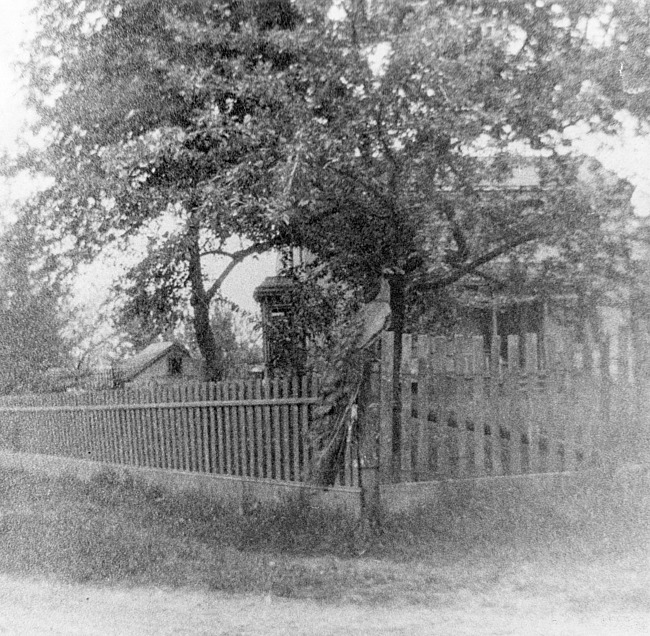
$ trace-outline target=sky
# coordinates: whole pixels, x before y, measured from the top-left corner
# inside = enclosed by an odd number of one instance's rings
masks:
[[[26,116],[26,112],[22,104],[14,69],[11,65],[18,59],[20,42],[30,31],[31,20],[28,10],[35,0],[0,0],[0,148],[10,148]],[[650,215],[650,143],[635,136],[630,126],[622,144],[604,151],[596,138],[585,141],[585,147],[608,167],[637,185],[633,201],[640,216]],[[223,294],[249,312],[255,312],[259,309],[253,298],[253,291],[265,277],[274,273],[276,257],[273,253],[252,258],[235,269],[224,285]],[[96,305],[103,299],[111,281],[118,273],[125,258],[123,254],[108,253],[100,263],[87,269],[77,283],[77,296],[80,304]],[[7,203],[11,198],[23,195],[30,188],[30,183],[24,180],[9,188],[0,186],[0,221],[8,218]]]

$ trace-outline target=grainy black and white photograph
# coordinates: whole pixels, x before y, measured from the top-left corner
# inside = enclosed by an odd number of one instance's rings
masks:
[[[643,636],[650,634],[650,0],[0,0],[0,634],[15,636]]]

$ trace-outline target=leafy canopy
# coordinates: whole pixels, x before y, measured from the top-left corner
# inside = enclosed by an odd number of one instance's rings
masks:
[[[26,69],[32,104],[40,115],[38,125],[49,127],[51,144],[35,159],[33,167],[53,176],[56,184],[41,196],[44,218],[61,237],[73,237],[72,263],[93,259],[105,246],[146,232],[150,237],[146,257],[129,271],[122,287],[127,317],[141,321],[155,335],[191,315],[198,342],[212,378],[220,375],[223,365],[209,327],[209,309],[228,273],[245,258],[269,248],[277,235],[277,192],[285,170],[287,139],[291,137],[294,93],[292,68],[300,54],[300,44],[286,35],[298,24],[298,16],[289,1],[214,3],[185,0],[180,2],[95,0],[81,1],[48,0],[37,7],[40,28]],[[210,275],[208,266],[219,256],[224,267]],[[162,222],[171,230],[156,232]]]

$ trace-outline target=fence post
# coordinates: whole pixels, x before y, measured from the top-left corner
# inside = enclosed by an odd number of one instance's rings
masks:
[[[500,382],[501,378],[501,337],[495,334],[491,341],[489,368],[489,426],[490,438],[489,442],[490,446],[490,475],[497,476],[504,474],[502,457],[501,422]]]
[[[474,432],[471,437],[473,449],[473,475],[480,476],[485,476],[485,447],[486,443],[485,428],[485,413],[486,409],[485,396],[485,352],[483,336],[474,336],[472,340],[472,353],[474,373],[474,380],[472,398],[472,408],[471,412]]]
[[[381,513],[380,484],[380,469],[382,457],[381,419],[382,415],[381,391],[382,381],[382,364],[377,358],[377,344],[375,348],[363,352],[363,362],[362,381],[358,398],[358,410],[359,428],[358,445],[359,473],[359,486],[361,490],[361,513],[363,518],[373,525],[379,525]]]
[[[539,423],[541,419],[540,414],[541,405],[539,399],[539,378],[538,345],[537,334],[528,332],[525,336],[525,359],[526,405],[525,412],[527,423],[526,435],[528,440],[528,461],[527,472],[534,473],[540,472],[540,446]]]
[[[412,451],[412,442],[413,432],[411,424],[412,398],[412,385],[413,379],[411,366],[412,338],[412,334],[403,334],[402,339],[402,357],[400,383],[400,390],[402,398],[401,421],[401,434],[400,461],[399,482],[405,481],[409,482],[413,480]]]
[[[379,463],[380,483],[387,483],[391,482],[392,456],[391,448],[392,444],[392,408],[393,386],[392,374],[394,346],[393,345],[393,332],[383,332],[381,340],[381,374],[380,397],[380,450]]]
[[[417,419],[412,421],[416,427],[416,445],[415,476],[416,480],[425,480],[430,472],[430,461],[431,430],[432,424],[429,420],[429,403],[431,376],[431,361],[430,356],[431,338],[426,335],[418,335],[418,379],[417,410]]]

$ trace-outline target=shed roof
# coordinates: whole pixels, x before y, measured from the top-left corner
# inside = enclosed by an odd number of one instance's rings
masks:
[[[146,347],[145,349],[120,364],[118,368],[123,373],[123,379],[127,381],[138,375],[160,359],[172,352],[177,352],[184,356],[190,356],[188,350],[177,342],[169,341],[162,342],[155,342]]]

